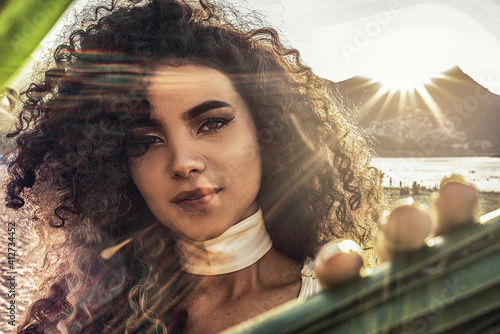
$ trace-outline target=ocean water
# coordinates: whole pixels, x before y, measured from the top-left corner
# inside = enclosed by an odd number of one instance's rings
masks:
[[[437,187],[444,176],[452,174],[460,174],[466,178],[466,180],[476,185],[480,191],[491,191],[500,192],[500,158],[486,157],[444,157],[392,158],[386,158],[378,157],[374,163],[384,173],[383,182],[383,186],[391,186],[391,178],[392,180],[392,186],[400,186],[400,181],[403,186],[411,186],[414,181],[425,187],[430,188]]]

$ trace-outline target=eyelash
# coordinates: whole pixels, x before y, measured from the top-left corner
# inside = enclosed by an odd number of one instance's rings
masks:
[[[162,140],[160,137],[152,135],[145,135],[143,136],[138,137],[140,138],[135,139],[135,142],[148,147],[154,144],[161,142]]]
[[[219,118],[211,118],[203,122],[196,133],[216,133],[220,130],[226,127],[234,118],[234,117],[229,119]],[[164,140],[158,136],[152,135],[143,135],[136,139],[135,138],[135,142],[148,147],[155,144],[159,143]],[[216,124],[216,128],[209,129],[208,126],[212,124]],[[203,130],[204,127],[207,127],[207,129]]]
[[[234,118],[233,116],[231,119],[217,118],[212,118],[207,120],[203,123],[201,125],[199,129],[198,128],[198,133],[216,133],[221,129],[225,128]],[[209,129],[208,126],[212,124],[220,124],[215,127],[216,128]],[[207,130],[201,130],[205,127],[207,127]]]

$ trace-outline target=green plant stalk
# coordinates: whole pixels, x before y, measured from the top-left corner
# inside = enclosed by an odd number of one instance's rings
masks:
[[[10,78],[23,66],[31,54],[38,46],[73,0],[11,0],[3,2],[0,8],[0,89],[4,87],[8,83]]]

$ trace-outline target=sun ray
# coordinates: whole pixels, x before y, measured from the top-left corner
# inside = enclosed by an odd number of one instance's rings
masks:
[[[442,110],[437,103],[434,103],[434,100],[426,88],[423,84],[416,87],[415,88],[416,92],[419,94],[426,104],[440,126],[444,126],[444,121],[443,123],[444,115],[444,114]]]
[[[396,76],[383,76],[378,79],[372,79],[371,83],[376,82],[380,82],[380,87],[376,93],[371,96],[365,104],[366,110],[377,108],[378,110],[376,115],[373,119],[377,120],[382,119],[387,112],[404,117],[404,113],[408,111],[422,106],[423,102],[441,128],[444,127],[447,119],[445,114],[435,99],[434,94],[440,94],[441,90],[445,94],[450,95],[443,88],[443,82],[459,82],[457,79],[442,73],[438,73],[429,77],[417,76],[411,78],[403,77],[410,72],[401,71],[400,81]],[[388,79],[389,85],[381,79]],[[397,87],[397,82],[401,83]]]
[[[418,104],[417,98],[417,94],[413,93],[414,94],[408,94],[409,100],[410,100],[410,104],[413,106],[417,106]]]
[[[380,119],[383,115],[389,104],[391,102],[395,92],[390,91],[386,91],[379,89],[376,93],[367,100],[364,107],[368,110],[372,108],[378,103],[382,102],[383,103],[378,114],[376,119]]]
[[[409,91],[404,90],[400,90],[400,95],[398,107],[398,114],[400,115],[405,112],[406,108],[406,102],[407,94],[413,94],[413,92],[409,93]]]
[[[446,98],[450,100],[454,100],[457,99],[456,93],[447,89],[441,84],[437,84],[433,82],[432,86],[432,90],[440,94],[442,98]]]
[[[392,90],[390,92],[389,90],[387,97],[384,101],[378,116],[377,115],[377,120],[381,118],[382,118],[383,114],[388,110],[389,106],[395,97],[397,92],[398,91]]]

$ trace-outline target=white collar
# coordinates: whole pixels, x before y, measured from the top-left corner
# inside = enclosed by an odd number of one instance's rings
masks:
[[[232,226],[221,235],[213,239],[202,241],[194,241],[178,234],[177,244],[181,257],[181,262],[185,271],[198,275],[219,275],[234,272],[248,267],[256,262],[266,254],[272,248],[272,241],[265,227],[262,212],[260,208],[255,214]]]

